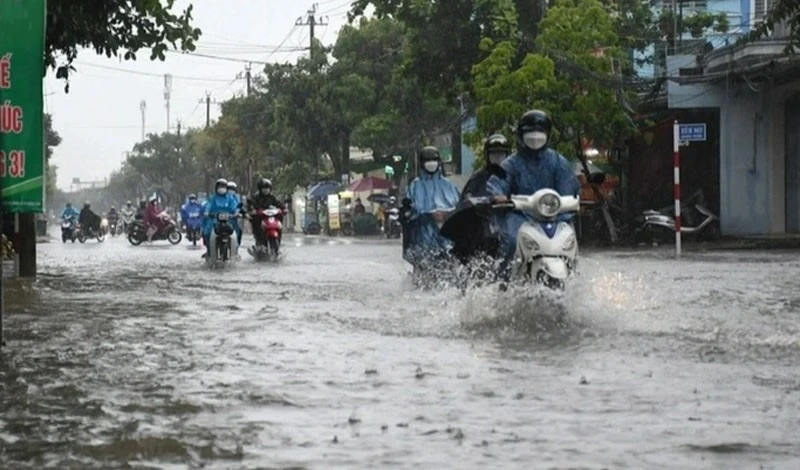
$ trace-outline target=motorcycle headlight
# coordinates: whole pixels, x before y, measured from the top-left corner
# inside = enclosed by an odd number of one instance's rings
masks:
[[[570,235],[564,243],[562,247],[563,252],[564,251],[570,251],[574,249],[576,244],[576,239],[574,235]]]
[[[520,233],[520,239],[521,245],[524,250],[528,252],[537,252],[540,250],[540,246],[534,238],[529,235],[525,233]]]
[[[560,207],[560,199],[557,195],[553,194],[545,194],[539,199],[538,204],[538,208],[540,213],[545,217],[553,217],[557,215],[559,211]]]

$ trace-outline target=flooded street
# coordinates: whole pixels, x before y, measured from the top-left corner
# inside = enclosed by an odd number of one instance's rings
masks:
[[[422,292],[410,288],[398,242],[286,236],[285,257],[278,266],[256,264],[247,256],[229,271],[209,271],[189,244],[133,247],[122,238],[83,245],[39,244],[39,280],[27,284],[16,281],[7,287],[6,347],[0,360],[0,469],[265,469],[269,468],[426,469],[630,468],[635,469],[800,469],[800,378],[796,372],[800,357],[800,253],[696,253],[679,262],[657,254],[586,253],[579,264],[581,274],[563,297],[498,294],[488,289],[463,296],[456,291]],[[569,324],[556,326],[548,320],[556,309],[565,311]]]

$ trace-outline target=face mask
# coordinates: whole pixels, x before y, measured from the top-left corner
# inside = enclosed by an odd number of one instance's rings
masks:
[[[534,150],[538,150],[542,148],[546,144],[547,140],[547,134],[543,132],[538,131],[534,131],[523,134],[523,138],[524,144],[529,148]]]
[[[507,158],[507,154],[504,152],[490,152],[488,158],[490,163],[495,165],[499,165]]]
[[[433,173],[437,171],[439,167],[439,162],[437,161],[426,161],[423,166],[424,166],[425,171],[429,173]]]
[[[271,189],[267,188],[263,188],[262,190],[261,188],[261,194],[267,196],[265,195],[269,195],[271,193]]]
[[[216,191],[218,195],[223,195],[227,194],[227,188],[218,188]]]

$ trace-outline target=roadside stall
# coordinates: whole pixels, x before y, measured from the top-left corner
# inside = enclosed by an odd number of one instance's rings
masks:
[[[341,184],[333,181],[323,181],[311,186],[306,195],[305,211],[303,215],[303,225],[302,229],[304,234],[316,235],[321,233],[324,227],[328,227],[329,208],[327,207],[329,195],[339,192],[342,188]]]
[[[365,201],[370,204],[370,210],[366,213],[353,218],[353,227],[355,235],[372,235],[378,233],[381,229],[379,221],[376,213],[380,208],[380,204],[376,205],[373,201],[375,196],[379,194],[384,194],[388,196],[388,192],[394,188],[394,184],[390,181],[386,179],[375,177],[367,177],[355,181],[350,185],[350,189],[357,197],[362,199],[362,203]]]

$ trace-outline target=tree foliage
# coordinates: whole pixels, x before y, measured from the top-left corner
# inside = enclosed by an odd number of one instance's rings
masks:
[[[624,60],[624,52],[619,43],[614,21],[602,4],[596,0],[556,0],[540,25],[540,33],[535,43],[536,53],[528,53],[518,66],[514,62],[515,46],[509,42],[495,44],[486,38],[481,46],[490,54],[473,68],[477,106],[478,132],[472,139],[495,132],[502,132],[510,136],[517,120],[525,110],[536,108],[545,110],[551,114],[559,131],[556,136],[561,145],[560,149],[569,155],[580,155],[585,138],[600,146],[608,146],[633,131],[628,118],[618,86],[619,78],[614,69],[615,61]]]
[[[61,144],[62,139],[59,134],[53,129],[52,120],[52,115],[48,114],[44,114],[45,157],[46,181],[46,193],[49,199],[55,192],[57,185],[57,167],[49,162],[53,154],[54,148]]]
[[[195,50],[194,42],[200,37],[200,30],[192,26],[192,4],[181,12],[175,13],[175,0],[47,0],[47,26],[44,51],[45,71],[49,68],[57,69],[57,77],[67,79],[72,68],[71,64],[77,56],[79,48],[89,48],[102,55],[109,57],[122,55],[125,60],[136,60],[140,49],[150,49],[150,60],[163,60],[169,47],[186,51]]]

